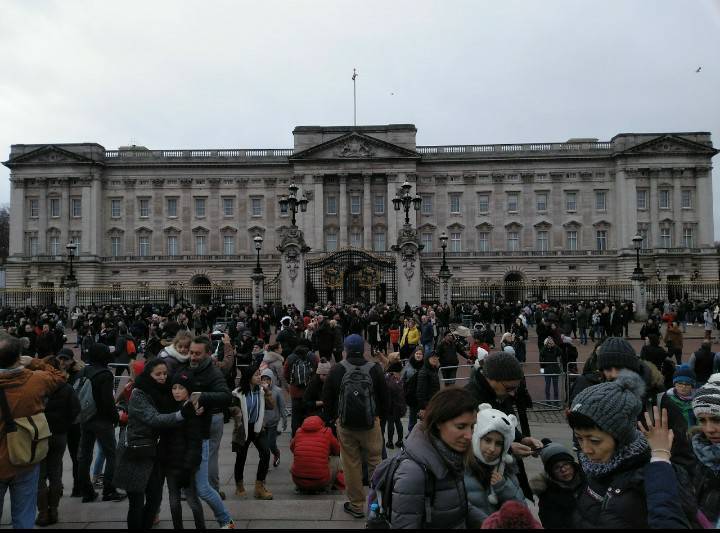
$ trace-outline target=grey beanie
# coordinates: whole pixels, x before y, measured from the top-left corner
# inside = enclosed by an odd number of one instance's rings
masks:
[[[641,362],[634,349],[625,339],[617,337],[609,337],[598,347],[597,354],[598,369],[603,370],[612,368],[627,369],[639,373]]]
[[[484,359],[484,373],[487,379],[498,381],[508,381],[521,380],[525,377],[520,364],[514,355],[504,351],[502,352],[493,352]]]
[[[638,417],[643,407],[642,399],[645,389],[645,383],[639,375],[628,370],[622,370],[616,380],[599,384],[585,389],[578,394],[572,403],[571,412],[581,414],[592,420],[598,428],[614,437],[620,446],[628,444],[634,440],[636,434]]]
[[[566,447],[559,443],[553,442],[549,439],[542,439],[544,446],[540,453],[540,457],[546,473],[552,477],[552,469],[555,464],[560,461],[567,461],[573,463],[577,462],[572,453]]]

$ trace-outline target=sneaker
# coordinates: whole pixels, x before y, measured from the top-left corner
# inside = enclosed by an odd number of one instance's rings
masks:
[[[104,477],[102,474],[92,479],[94,488],[98,489],[102,489],[104,484]]]
[[[224,525],[219,528],[221,529],[236,529],[236,527],[235,522],[231,519],[229,522]]]
[[[126,495],[121,493],[116,490],[113,490],[115,491],[105,494],[103,494],[102,499],[102,501],[108,501],[119,502],[123,501],[126,497]]]
[[[390,449],[394,449],[394,446],[392,442],[388,442],[386,445],[386,448]]]
[[[273,466],[273,467],[277,468],[280,464],[280,454],[276,454],[278,455],[274,455]]]
[[[350,502],[345,502],[343,506],[344,511],[350,515],[354,518],[361,519],[363,519],[365,516],[363,512],[354,510],[351,505]]]
[[[93,491],[90,493],[86,493],[82,498],[82,503],[88,503],[93,502],[97,500],[98,496],[97,492]]]

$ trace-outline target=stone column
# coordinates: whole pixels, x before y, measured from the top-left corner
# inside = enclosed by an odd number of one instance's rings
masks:
[[[65,306],[69,312],[77,306],[78,298],[78,287],[77,282],[68,282],[65,287]]]
[[[648,318],[647,309],[647,302],[646,279],[635,278],[632,280],[633,292],[633,298],[635,305],[636,312],[635,313],[635,322],[644,322]]]
[[[283,305],[294,304],[300,311],[304,310],[305,304],[305,277],[304,273],[305,265],[305,255],[310,249],[305,242],[303,234],[297,227],[291,227],[283,237],[280,246],[277,247],[281,254],[281,275],[280,279],[281,287],[281,299]]]
[[[343,248],[348,246],[348,217],[347,186],[347,175],[341,174],[339,177],[339,223],[340,227],[339,244],[338,248]]]
[[[451,282],[452,274],[449,272],[444,273],[440,272],[439,276],[440,282],[440,303],[444,305],[450,305],[452,296],[451,289]]]
[[[397,276],[398,282],[398,304],[402,309],[406,302],[412,307],[420,305],[421,301],[421,293],[422,287],[420,257],[419,253],[422,247],[417,235],[417,231],[409,225],[405,225],[400,231],[396,244],[391,249],[396,252],[396,260],[398,272]]]
[[[363,240],[363,248],[366,250],[372,250],[372,214],[373,210],[372,206],[371,187],[372,174],[365,173],[363,176],[363,225],[364,229]]]
[[[386,201],[387,225],[387,237],[388,243],[397,234],[398,228],[397,220],[398,214],[394,209],[392,202],[392,199],[396,196],[397,188],[396,176],[388,175],[387,180],[387,194]]]
[[[314,246],[315,250],[325,250],[324,233],[324,213],[325,205],[323,189],[323,175],[314,175],[314,182],[313,208],[314,218]]]
[[[260,273],[254,273],[251,275],[252,283],[252,304],[254,309],[257,309],[263,305],[264,305],[264,284],[265,276],[261,271]]]

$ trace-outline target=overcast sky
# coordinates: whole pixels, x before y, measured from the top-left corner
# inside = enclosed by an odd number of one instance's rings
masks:
[[[358,124],[414,123],[418,129],[418,144],[472,144],[564,141],[573,137],[595,137],[605,141],[620,132],[710,131],[720,147],[720,0],[586,1],[396,1],[155,1],[0,0],[0,159],[6,161],[11,143],[98,142],[110,150],[132,142],[152,148],[292,148],[292,129],[298,125],[344,125],[352,123],[352,68],[358,68]],[[720,170],[714,170],[715,235],[720,236]],[[0,203],[9,202],[9,169],[0,166]]]

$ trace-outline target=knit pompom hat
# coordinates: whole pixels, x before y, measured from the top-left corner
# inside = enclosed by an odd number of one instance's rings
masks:
[[[680,383],[686,383],[692,385],[693,387],[696,386],[696,375],[692,368],[687,364],[680,364],[677,368],[673,376],[673,384]]]
[[[173,377],[171,381],[171,386],[178,384],[182,386],[190,393],[194,392],[194,387],[195,383],[192,373],[186,370],[183,370],[176,373]]]
[[[637,427],[637,420],[643,406],[642,399],[645,389],[645,383],[637,373],[627,370],[621,370],[616,380],[599,384],[585,389],[577,395],[572,404],[571,412],[581,414],[593,421],[599,429],[611,435],[617,442],[619,447],[631,443],[635,438]]]
[[[516,500],[511,500],[505,502],[498,511],[488,516],[482,524],[481,529],[543,529],[539,522],[535,519],[531,512],[525,504]]]
[[[702,414],[718,417],[720,417],[720,372],[710,376],[707,383],[697,391],[692,403],[694,413],[697,418]]]

